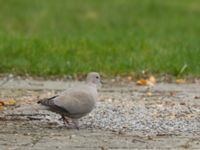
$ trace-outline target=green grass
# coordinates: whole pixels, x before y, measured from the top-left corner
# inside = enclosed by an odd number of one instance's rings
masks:
[[[150,73],[158,74],[165,73],[176,75],[189,75],[200,76],[200,0],[175,0],[171,1],[155,0],[55,0],[0,0],[0,73],[28,74],[41,76],[70,74],[83,73],[94,70],[110,75],[121,74],[137,74],[144,70]],[[188,66],[182,72],[181,69],[186,65]]]

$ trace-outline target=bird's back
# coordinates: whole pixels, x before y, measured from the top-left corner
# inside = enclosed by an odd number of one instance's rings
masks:
[[[97,92],[96,88],[88,85],[84,85],[73,88],[72,88],[62,93],[58,96],[56,96],[41,102],[41,104],[45,105],[50,107],[51,110],[63,115],[67,116],[71,118],[79,118],[84,116],[90,112],[91,112],[95,105],[97,97]]]

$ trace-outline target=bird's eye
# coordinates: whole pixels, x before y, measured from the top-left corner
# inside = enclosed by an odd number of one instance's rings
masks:
[[[96,79],[99,79],[98,75],[97,77],[96,75]]]

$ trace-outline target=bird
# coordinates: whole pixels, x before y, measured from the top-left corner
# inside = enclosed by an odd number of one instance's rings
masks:
[[[47,110],[54,112],[61,115],[61,119],[62,119],[65,126],[70,126],[70,121],[72,122],[75,127],[75,128],[79,129],[78,119],[79,119],[85,116],[91,112],[94,109],[98,96],[97,86],[101,84],[101,79],[99,73],[95,72],[91,72],[87,74],[86,80],[84,84],[75,86],[65,91],[58,95],[56,95],[52,97],[40,100],[36,103],[43,105],[47,108]]]

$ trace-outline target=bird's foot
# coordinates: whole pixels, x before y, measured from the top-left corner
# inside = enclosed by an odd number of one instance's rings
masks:
[[[80,129],[79,125],[78,120],[72,120],[73,123],[75,128],[78,130]]]
[[[79,126],[78,120],[74,120],[64,116],[61,116],[61,120],[62,119],[65,126],[66,127],[72,128],[76,128],[78,131],[80,129]]]
[[[65,126],[68,127],[70,123],[68,119],[64,116],[60,116],[63,117],[60,119],[62,119]]]

